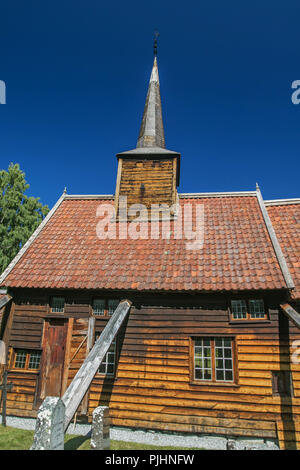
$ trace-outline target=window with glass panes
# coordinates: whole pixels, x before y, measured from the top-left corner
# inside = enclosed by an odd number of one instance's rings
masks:
[[[116,309],[119,303],[119,300],[115,299],[108,299],[108,315],[112,315]]]
[[[232,300],[231,304],[232,308],[232,317],[235,319],[242,319],[247,317],[247,305],[245,300]]]
[[[39,369],[40,365],[41,355],[41,351],[39,350],[28,350],[16,349],[14,352],[14,358],[13,367],[18,369],[31,370],[35,370]]]
[[[199,380],[200,381],[227,382],[234,382],[233,347],[233,339],[224,337],[216,338],[201,338],[194,338],[193,341],[194,356],[193,361],[193,376],[195,381]]]
[[[229,338],[217,338],[214,340],[215,354],[215,377],[216,381],[233,381],[233,363],[232,344],[232,340]]]
[[[116,341],[113,341],[100,366],[98,370],[99,375],[100,374],[107,375],[114,375],[115,371],[116,355]]]
[[[211,340],[209,339],[200,338],[195,340],[194,349],[194,375],[195,379],[206,380],[212,380],[212,374],[211,351]]]
[[[93,302],[93,314],[99,316],[105,315],[105,300],[103,299],[94,299]]]
[[[264,304],[263,300],[259,299],[257,300],[249,300],[249,307],[250,317],[253,318],[265,318],[265,311]]]
[[[231,316],[233,320],[246,320],[265,319],[267,318],[266,311],[263,299],[251,299],[247,301],[245,300],[231,300]]]
[[[100,299],[94,299],[92,305],[92,310],[94,315],[97,316],[111,316],[114,312],[118,305],[120,301],[117,299],[102,299],[98,298]]]
[[[63,297],[52,297],[51,302],[51,311],[54,313],[62,313],[64,312],[64,308],[65,300]]]

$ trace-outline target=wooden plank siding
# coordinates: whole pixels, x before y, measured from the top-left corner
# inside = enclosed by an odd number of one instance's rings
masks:
[[[144,204],[149,210],[152,204],[166,204],[170,206],[176,202],[176,182],[177,160],[175,157],[163,159],[119,159],[119,175],[116,190],[116,201],[115,199],[116,209],[118,205],[119,196],[127,196],[127,203],[129,208],[133,204]],[[144,190],[140,189],[143,184]]]
[[[134,302],[128,319],[122,327],[118,339],[116,375],[112,378],[96,374],[89,389],[87,418],[90,422],[92,411],[101,404],[109,406],[112,425],[158,430],[212,434],[228,436],[248,436],[274,439],[278,436],[282,448],[300,447],[300,365],[290,362],[293,351],[292,342],[300,337],[299,331],[279,310],[280,300],[271,295],[266,298],[269,314],[269,321],[230,322],[227,296],[173,296],[159,295],[130,297],[129,292],[121,296],[128,297]],[[212,337],[227,336],[234,338],[236,349],[237,383],[230,384],[194,382],[191,378],[191,337],[206,336]],[[69,385],[86,356],[87,341],[83,342],[88,332],[88,318],[91,314],[91,304],[94,294],[67,293],[67,302],[63,316],[72,319],[65,363],[68,367],[65,377],[64,389]],[[14,313],[9,342],[11,348],[41,348],[44,321],[49,315],[49,292],[38,306],[32,298],[32,304],[18,304],[18,300],[14,300]],[[13,391],[8,393],[8,413],[23,416],[36,416],[35,398],[39,372],[18,372],[10,368],[9,379],[15,383]],[[291,371],[293,382],[293,397],[272,396],[272,371]],[[95,334],[102,331],[110,317],[95,316]],[[119,294],[106,294],[106,296],[120,298]]]

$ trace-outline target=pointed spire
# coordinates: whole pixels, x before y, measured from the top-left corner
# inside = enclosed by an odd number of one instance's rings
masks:
[[[153,66],[151,75],[149,85],[144,112],[139,135],[137,144],[137,148],[156,147],[165,148],[164,127],[163,129],[162,112],[159,79],[156,53],[157,51],[156,46],[154,47],[155,54]]]

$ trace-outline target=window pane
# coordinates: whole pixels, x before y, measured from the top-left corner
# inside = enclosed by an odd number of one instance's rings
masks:
[[[98,316],[104,315],[105,311],[105,300],[103,299],[94,299],[93,302],[93,314],[96,315],[100,315]]]
[[[215,354],[217,358],[219,357],[223,357],[223,349],[218,347],[216,348],[215,349]]]
[[[32,351],[30,354],[30,356],[28,368],[31,369],[39,369],[41,356],[41,351]]]
[[[196,368],[200,368],[202,363],[201,359],[197,357],[195,357],[195,366]]]
[[[18,350],[16,351],[15,362],[14,367],[17,368],[25,368],[26,361],[27,351],[23,350]]]
[[[224,381],[224,371],[222,370],[217,370],[216,373],[216,380],[219,381]]]
[[[232,317],[235,319],[243,319],[247,317],[247,308],[246,301],[244,300],[233,300],[231,301],[232,311]]]
[[[232,381],[233,379],[233,372],[230,370],[226,370],[225,373],[225,380],[228,381]]]
[[[211,360],[209,359],[204,359],[204,370],[206,370],[210,371],[211,367]]]
[[[216,381],[233,381],[233,371],[232,348],[232,340],[229,338],[215,338],[215,359]]]
[[[64,307],[65,299],[62,297],[53,297],[51,301],[51,308],[52,312],[58,312],[56,313],[64,312]]]
[[[211,380],[212,378],[211,354],[210,340],[201,338],[195,340],[194,353],[194,378],[201,380]]]
[[[225,348],[224,351],[224,357],[227,358],[231,358],[231,349],[229,348]]]
[[[265,317],[265,313],[264,302],[262,299],[258,299],[254,300],[251,300],[249,301],[250,313],[251,318],[263,318]]]
[[[108,314],[111,315],[113,314],[119,304],[119,300],[115,299],[109,299],[108,302]]]
[[[99,373],[107,375],[113,375],[115,370],[116,352],[116,341],[113,341],[100,366],[98,370]]]

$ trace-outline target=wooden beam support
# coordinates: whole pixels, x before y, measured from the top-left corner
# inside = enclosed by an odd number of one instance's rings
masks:
[[[66,430],[81,402],[89,388],[92,381],[112,342],[116,336],[131,307],[131,302],[128,300],[122,300],[119,304],[106,326],[74,378],[62,398],[66,408],[65,411],[65,422],[64,429]]]
[[[0,300],[0,309],[4,307],[12,298],[10,295],[4,295]]]
[[[288,318],[292,321],[294,325],[300,329],[300,314],[293,308],[287,303],[285,304],[281,304],[280,306]]]

